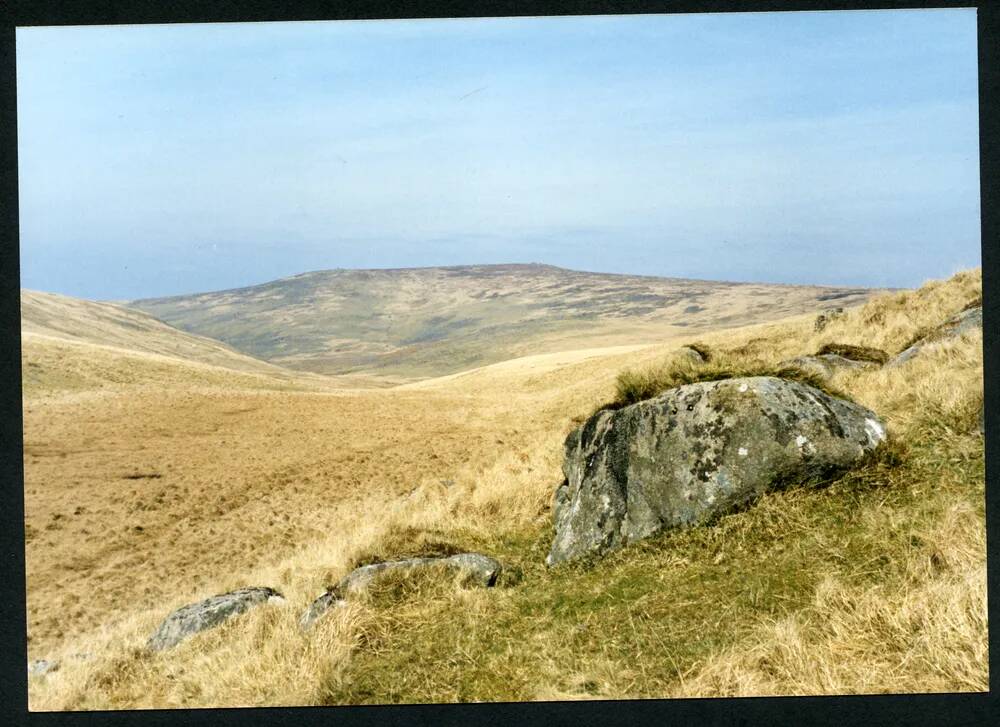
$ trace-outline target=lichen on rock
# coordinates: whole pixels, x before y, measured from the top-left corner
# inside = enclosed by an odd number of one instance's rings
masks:
[[[160,651],[174,646],[194,634],[217,625],[234,616],[242,613],[255,606],[270,602],[279,602],[284,600],[279,591],[266,587],[250,587],[211,597],[199,602],[182,607],[169,614],[147,642],[147,650]]]
[[[549,565],[590,555],[598,555],[670,527],[694,524],[752,501],[765,492],[793,483],[818,480],[857,465],[886,439],[885,426],[874,413],[858,404],[834,397],[805,384],[780,378],[762,376],[696,383],[673,388],[656,397],[615,411],[601,410],[565,439],[564,480],[555,493],[555,535],[546,561]]]
[[[439,568],[458,578],[465,586],[491,587],[495,585],[503,570],[502,565],[494,559],[478,553],[460,553],[445,557],[420,557],[375,563],[358,567],[313,601],[309,608],[300,616],[299,625],[304,630],[309,629],[315,622],[332,608],[342,605],[348,596],[364,590],[384,575],[395,573],[415,574]]]

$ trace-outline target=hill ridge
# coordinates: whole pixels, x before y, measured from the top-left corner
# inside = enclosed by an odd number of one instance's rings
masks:
[[[328,374],[361,373],[421,378],[444,375],[532,353],[655,342],[682,333],[694,333],[817,311],[826,307],[857,305],[878,291],[864,288],[710,281],[569,270],[540,262],[407,268],[337,269],[308,272],[242,288],[131,301],[129,305],[181,330],[217,339],[248,355],[292,369]]]

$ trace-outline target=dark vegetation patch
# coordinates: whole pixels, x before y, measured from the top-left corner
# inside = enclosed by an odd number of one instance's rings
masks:
[[[390,593],[387,601],[407,611],[381,607],[364,629],[346,675],[328,679],[323,686],[322,703],[407,703],[437,701],[521,701],[538,698],[539,674],[556,665],[566,678],[554,677],[552,686],[568,690],[575,673],[606,674],[600,693],[621,698],[660,697],[714,651],[740,643],[761,617],[775,621],[813,605],[818,584],[827,576],[854,584],[873,586],[905,578],[913,557],[926,557],[933,544],[915,544],[912,537],[982,478],[981,450],[935,438],[917,462],[894,444],[863,467],[813,487],[796,487],[762,496],[752,507],[718,517],[707,526],[670,529],[589,562],[586,558],[549,569],[541,563],[552,537],[548,526],[519,534],[497,533],[495,542],[483,544],[495,556],[524,563],[525,579],[517,588],[496,592],[476,609],[460,608],[446,590],[428,589],[428,598],[397,600],[400,594]],[[954,479],[942,480],[928,493],[929,476],[939,472],[939,459],[956,450],[967,454],[955,461]],[[644,655],[643,669],[635,670],[636,653]],[[887,517],[872,519],[871,512],[886,512]],[[888,517],[905,511],[909,518]]]
[[[705,344],[698,342],[687,344],[686,347],[698,353],[706,363],[712,361],[712,350]]]
[[[816,353],[817,356],[829,354],[837,355],[855,361],[866,361],[875,363],[881,365],[885,364],[890,358],[888,354],[883,350],[869,347],[835,343],[829,343],[823,345]]]
[[[123,475],[121,479],[129,480],[152,479],[160,479],[162,476],[162,474],[153,472],[154,473],[134,473]]]
[[[971,300],[963,307],[962,312],[970,310],[974,308],[981,308],[983,305],[983,298],[981,294]]]
[[[925,340],[935,332],[936,328],[931,326],[921,326],[915,332],[898,351],[900,353],[917,344]]]

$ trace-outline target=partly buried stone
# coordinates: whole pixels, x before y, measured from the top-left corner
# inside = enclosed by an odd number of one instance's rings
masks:
[[[60,665],[58,661],[42,659],[29,662],[27,669],[28,676],[44,676],[47,674],[58,670]]]
[[[829,323],[833,321],[844,317],[845,313],[843,307],[838,307],[819,314],[815,320],[814,325],[814,330],[818,332],[824,330]]]
[[[307,629],[330,609],[343,603],[347,596],[364,590],[379,578],[389,573],[402,573],[413,574],[439,568],[460,580],[462,584],[468,586],[491,587],[495,585],[503,569],[501,564],[492,558],[478,553],[463,553],[445,557],[422,557],[376,563],[359,567],[339,581],[337,585],[329,589],[315,600],[299,619],[301,629]]]
[[[678,355],[687,359],[692,363],[698,364],[710,361],[712,357],[710,349],[703,344],[697,343],[681,346],[676,353]]]
[[[775,377],[750,377],[696,383],[671,389],[657,397],[614,411],[603,409],[567,437],[563,470],[566,478],[554,497],[555,536],[546,562],[550,565],[588,555],[598,555],[674,526],[698,523],[754,500],[763,493],[790,484],[818,480],[857,465],[886,438],[884,424],[873,412],[855,403],[833,397],[806,384]]]
[[[867,361],[856,361],[837,354],[828,353],[820,355],[802,356],[782,361],[779,365],[786,367],[793,367],[798,368],[809,373],[813,373],[825,379],[830,377],[838,370],[857,370],[875,368],[877,364]]]
[[[260,604],[282,602],[285,598],[277,591],[267,587],[248,587],[206,599],[202,601],[182,607],[169,614],[147,642],[147,648],[152,651],[158,651],[173,647],[191,635],[218,625],[230,618]]]
[[[928,334],[924,336],[905,349],[888,362],[887,366],[898,366],[909,361],[929,347],[957,338],[976,329],[983,329],[982,306],[976,306],[963,311],[950,318]]]

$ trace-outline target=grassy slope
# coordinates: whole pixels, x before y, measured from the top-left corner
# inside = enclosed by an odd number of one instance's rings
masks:
[[[608,355],[506,364],[390,392],[341,396],[296,394],[293,416],[279,394],[267,395],[273,406],[243,429],[228,418],[226,440],[281,415],[295,431],[272,435],[270,451],[305,453],[280,480],[266,459],[241,484],[247,501],[232,504],[244,548],[213,541],[211,561],[201,567],[181,542],[169,556],[191,564],[176,580],[156,553],[133,543],[107,554],[101,578],[119,573],[119,597],[76,624],[73,609],[87,609],[82,599],[59,610],[67,633],[57,636],[39,622],[31,647],[36,658],[90,649],[98,658],[68,665],[30,688],[33,709],[630,697],[675,695],[983,690],[987,687],[986,650],[983,443],[975,428],[982,399],[982,337],[971,336],[895,370],[838,373],[834,385],[883,415],[906,449],[900,463],[875,465],[822,488],[770,494],[753,508],[722,518],[713,526],[663,534],[595,563],[546,569],[541,563],[551,537],[550,497],[560,478],[561,440],[578,419],[609,398],[621,369],[659,364],[678,343]],[[881,296],[816,335],[808,318],[698,336],[716,349],[776,362],[832,342],[872,345],[894,352],[918,329],[943,320],[981,292],[977,271],[911,293]],[[325,619],[308,637],[298,634],[294,621],[310,599],[366,552],[411,550],[436,540],[484,550],[521,569],[524,579],[490,591],[463,591],[438,584],[391,584]],[[153,658],[135,650],[170,607],[231,587],[257,583],[279,586],[289,605],[260,610]],[[43,614],[57,574],[46,555],[57,539],[29,544],[29,612]],[[72,444],[67,422],[80,412],[53,410],[33,418],[39,437]],[[351,407],[365,412],[365,428],[352,428],[325,452],[302,448],[325,426],[345,427]],[[127,579],[113,561],[127,552],[149,560],[156,577]],[[268,509],[253,501],[260,478],[283,517],[280,527],[267,526]],[[402,431],[376,453],[370,447],[370,428],[392,422]],[[215,476],[222,491],[242,476],[236,451]],[[190,505],[185,525],[193,540],[213,526]],[[370,475],[334,487],[330,477],[354,472],[363,453]],[[51,498],[38,494],[28,505],[28,518],[42,517]],[[191,402],[199,422],[217,422],[205,402]],[[56,470],[38,468],[32,484],[40,491]],[[127,600],[143,588],[153,593],[136,604]],[[80,589],[91,582],[93,570],[79,576]],[[172,433],[184,437],[183,419]],[[187,477],[204,471],[195,462]],[[329,467],[334,451],[343,463]]]
[[[392,382],[363,375],[339,380],[291,371],[243,354],[218,341],[180,331],[142,312],[114,304],[94,302],[50,293],[21,291],[22,332],[22,383],[24,394],[29,397],[58,395],[73,392],[111,391],[122,385],[137,385],[185,387],[199,386],[285,390],[318,390],[364,385],[387,385]]]
[[[521,356],[578,348],[654,342],[674,334],[737,325],[801,313],[835,305],[852,305],[867,299],[871,290],[728,283],[578,272],[544,265],[500,265],[392,270],[340,270],[312,272],[248,288],[186,296],[135,301],[132,305],[184,330],[212,336],[254,356],[297,369],[327,373],[366,371],[410,377],[436,376]]]
[[[142,312],[114,304],[94,302],[50,293],[22,290],[21,295],[22,333],[63,341],[95,344],[132,351],[176,358],[252,373],[281,374],[280,368],[241,353],[215,340],[182,332]]]

